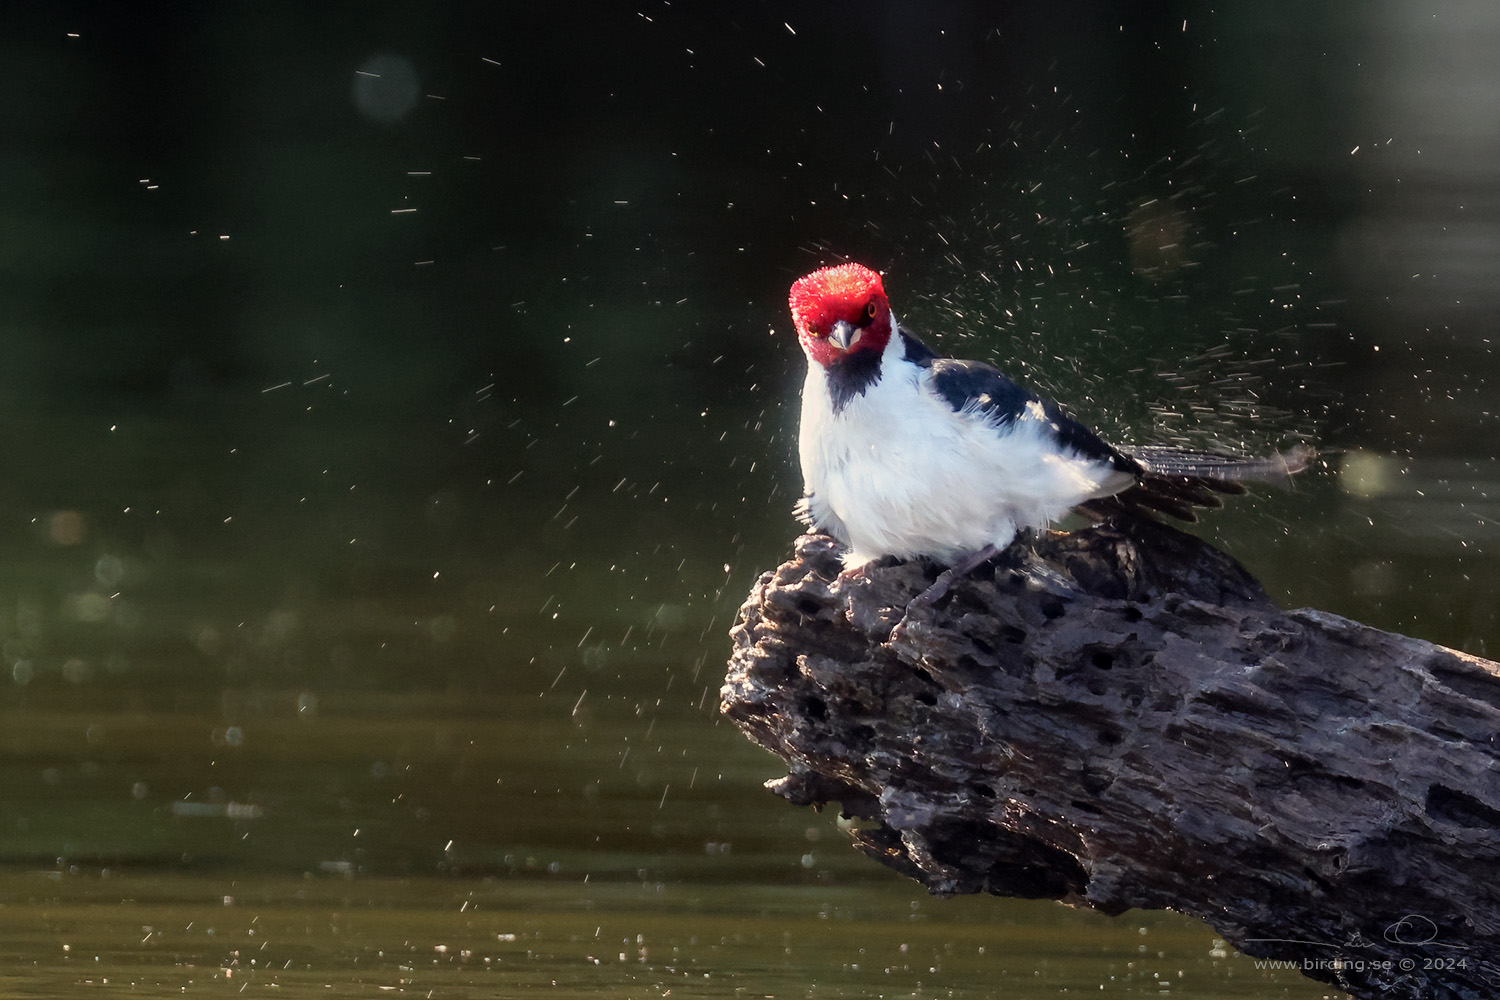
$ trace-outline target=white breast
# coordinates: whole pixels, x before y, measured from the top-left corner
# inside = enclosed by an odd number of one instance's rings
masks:
[[[1020,527],[1043,527],[1086,499],[1115,493],[1131,480],[1102,463],[1060,451],[1038,406],[1002,429],[980,412],[957,412],[928,386],[931,371],[903,361],[904,348],[898,336],[886,349],[880,379],[834,414],[824,369],[811,364],[804,390],[799,450],[809,502],[808,513],[816,528],[834,535],[850,547],[844,565],[851,569],[880,556],[929,557],[949,564],[988,545],[1006,546]]]

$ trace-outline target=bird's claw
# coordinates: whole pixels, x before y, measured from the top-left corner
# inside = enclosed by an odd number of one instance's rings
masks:
[[[924,614],[946,595],[955,581],[967,575],[984,562],[994,557],[999,549],[991,545],[968,556],[940,574],[928,587],[907,603],[901,620],[892,631],[891,640],[896,640],[904,636],[909,622],[919,615]]]
[[[890,639],[894,642],[905,637],[907,625],[917,617],[923,615],[945,596],[950,588],[957,569],[949,569],[940,574],[935,581],[910,601],[906,605],[901,619],[892,631]]]

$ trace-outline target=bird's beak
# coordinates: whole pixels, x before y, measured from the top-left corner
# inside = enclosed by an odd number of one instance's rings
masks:
[[[845,321],[836,321],[829,334],[829,341],[843,351],[847,351],[857,342],[861,331]]]

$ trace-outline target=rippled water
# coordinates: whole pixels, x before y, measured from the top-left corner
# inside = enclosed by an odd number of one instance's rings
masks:
[[[1047,996],[1083,991],[1108,995],[1206,997],[1316,996],[1320,993],[1230,954],[1202,929],[1158,915],[1120,922],[984,899],[934,903],[893,884],[753,886],[742,883],[549,882],[523,878],[409,879],[139,877],[37,872],[6,877],[5,958],[0,984],[10,995],[73,995],[87,986],[213,996],[275,989],[278,995],[370,995],[388,991],[450,997],[514,995],[543,987],[554,996]]]
[[[1200,997],[1323,995],[1292,974],[1259,970],[1196,922],[1161,914],[1134,914],[1113,920],[1048,904],[980,898],[937,900],[853,854],[829,816],[793,810],[755,787],[773,768],[707,719],[660,726],[646,739],[628,711],[582,723],[541,717],[522,723],[501,703],[367,701],[306,711],[268,699],[228,734],[219,713],[5,713],[11,826],[0,882],[0,988],[10,995],[72,995],[85,985],[220,996],[275,987],[281,995],[364,995],[385,990],[445,996],[513,995],[541,986],[560,996],[1041,996],[1076,991]]]

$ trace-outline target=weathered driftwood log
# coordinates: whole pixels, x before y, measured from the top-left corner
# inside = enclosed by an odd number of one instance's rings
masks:
[[[982,892],[1059,900],[1117,914],[1133,907],[1174,909],[1200,918],[1249,955],[1293,961],[1308,975],[1363,997],[1495,999],[1500,985],[1500,665],[1313,610],[1281,611],[1235,561],[1193,537],[1156,524],[1104,525],[1018,544],[902,623],[905,607],[937,571],[918,563],[883,566],[843,581],[832,540],[804,535],[792,560],[760,578],[742,610],[720,708],[756,742],[784,758],[790,773],[770,786],[795,804],[842,803],[858,849],[942,894]]]

